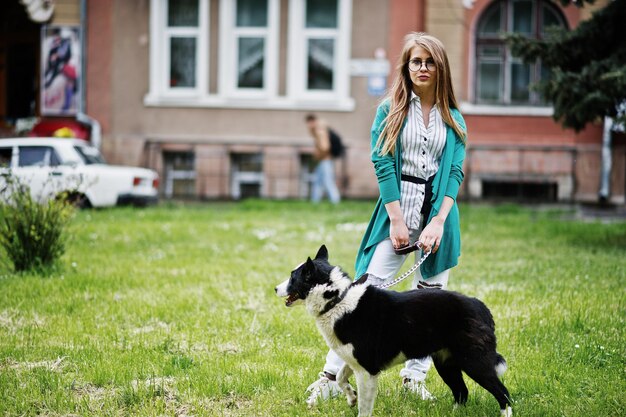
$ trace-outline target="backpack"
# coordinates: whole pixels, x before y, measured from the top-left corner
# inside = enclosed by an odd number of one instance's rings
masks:
[[[345,147],[342,142],[341,137],[335,132],[331,129],[329,129],[330,151],[331,156],[334,158],[338,158],[344,156],[345,152]]]

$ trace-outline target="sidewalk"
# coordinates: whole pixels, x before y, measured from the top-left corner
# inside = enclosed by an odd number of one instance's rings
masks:
[[[589,204],[580,204],[576,206],[576,211],[574,216],[576,220],[591,221],[614,222],[626,222],[626,205],[611,205]]]

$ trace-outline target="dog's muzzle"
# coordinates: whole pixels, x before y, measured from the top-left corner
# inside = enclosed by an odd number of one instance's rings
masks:
[[[300,298],[297,295],[293,294],[291,294],[286,298],[285,303],[286,306],[289,307]]]
[[[297,294],[289,294],[287,290],[289,280],[287,280],[282,283],[278,285],[275,289],[277,296],[281,297],[286,298],[285,303],[286,306],[289,307],[296,301],[300,298]]]

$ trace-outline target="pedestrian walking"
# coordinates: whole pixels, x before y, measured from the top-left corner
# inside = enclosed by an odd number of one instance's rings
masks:
[[[308,114],[305,119],[310,133],[314,141],[315,148],[313,156],[316,162],[316,166],[314,171],[311,198],[312,202],[319,203],[322,198],[325,192],[332,204],[337,204],[341,201],[340,193],[337,187],[335,179],[333,155],[337,152],[332,146],[331,137],[334,135],[338,137],[326,124],[326,123],[314,114]]]

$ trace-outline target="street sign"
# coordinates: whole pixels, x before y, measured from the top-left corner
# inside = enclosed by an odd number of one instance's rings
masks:
[[[350,59],[350,76],[388,76],[390,69],[390,65],[388,60],[384,59]]]

